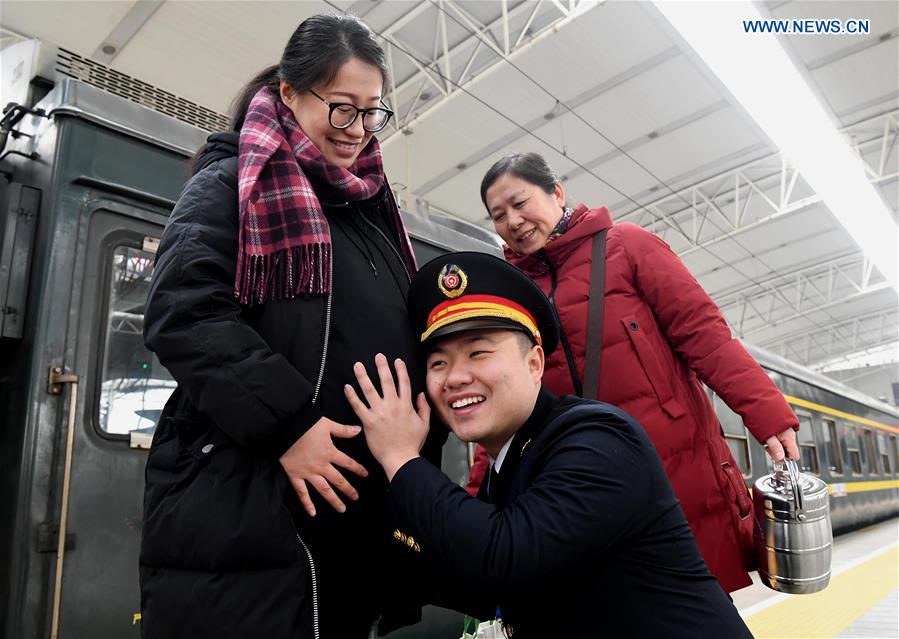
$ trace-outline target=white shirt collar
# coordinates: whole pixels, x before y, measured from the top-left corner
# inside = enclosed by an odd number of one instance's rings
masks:
[[[512,442],[513,437],[510,437],[505,443],[500,450],[496,458],[497,459],[490,458],[493,463],[493,467],[497,473],[499,473],[502,465]]]

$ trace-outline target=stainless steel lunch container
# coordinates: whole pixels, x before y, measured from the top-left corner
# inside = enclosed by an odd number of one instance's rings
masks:
[[[832,531],[827,484],[815,476],[800,473],[796,461],[786,460],[782,468],[757,480],[753,489],[755,528],[755,548],[759,574],[763,583],[776,591],[795,594],[815,593],[826,587],[831,578]]]

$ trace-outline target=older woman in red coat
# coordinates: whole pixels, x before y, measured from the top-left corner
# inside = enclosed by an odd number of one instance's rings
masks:
[[[732,456],[702,381],[710,387],[736,412],[773,459],[799,458],[795,437],[798,421],[776,386],[733,335],[716,305],[664,241],[634,223],[613,224],[608,208],[566,207],[563,187],[541,156],[532,153],[505,157],[492,166],[482,181],[481,196],[498,233],[506,243],[505,258],[533,278],[553,301],[560,320],[564,348],[558,349],[546,362],[543,385],[557,394],[577,394],[584,379],[588,305],[594,236],[606,228],[604,306],[601,346],[601,375],[595,397],[624,409],[642,424],[655,445],[710,570],[728,593],[751,584],[747,571],[752,565],[752,506],[744,480]],[[486,454],[480,451],[480,466],[486,467]],[[479,481],[477,461],[472,481]]]

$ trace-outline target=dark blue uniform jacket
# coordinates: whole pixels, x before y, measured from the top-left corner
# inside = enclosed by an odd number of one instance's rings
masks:
[[[653,445],[637,422],[626,413],[610,405],[569,396],[559,399],[542,389],[531,417],[515,436],[498,475],[494,475],[474,499],[425,460],[411,460],[396,473],[390,485],[392,506],[438,577],[441,603],[490,619],[497,606],[504,620],[513,626],[515,639],[558,637],[567,639],[605,637],[752,637],[735,608],[704,564],[684,515],[674,495]]]

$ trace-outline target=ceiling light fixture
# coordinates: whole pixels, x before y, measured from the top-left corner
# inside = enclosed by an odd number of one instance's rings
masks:
[[[657,8],[718,77],[771,139],[790,160],[894,290],[899,291],[899,263],[897,257],[899,230],[881,197],[867,179],[862,161],[840,136],[834,125],[774,35],[770,33],[746,33],[744,23],[766,19],[751,2],[735,2],[655,2]]]

